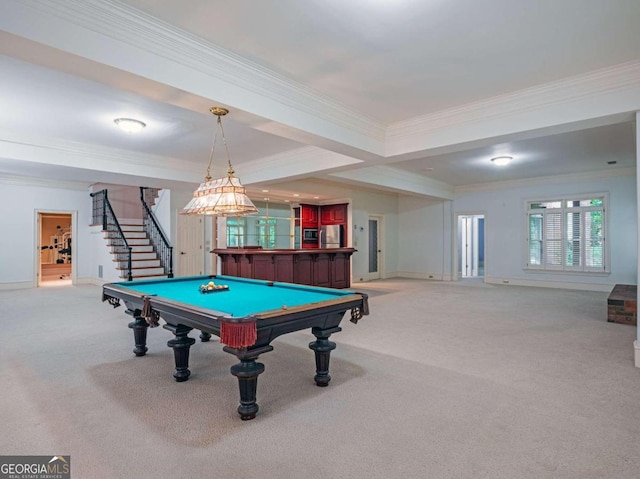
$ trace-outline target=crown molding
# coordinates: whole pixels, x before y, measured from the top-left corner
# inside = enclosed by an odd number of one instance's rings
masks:
[[[26,135],[4,130],[0,132],[0,157],[73,168],[88,169],[128,175],[148,177],[193,183],[198,183],[203,180],[204,170],[200,165],[188,163],[181,159],[136,153],[130,151],[104,147],[66,140]],[[308,146],[255,160],[235,165],[236,175],[246,184],[272,180],[283,180],[317,173],[332,169],[360,164],[361,160],[312,146]]]
[[[441,199],[450,200],[454,198],[454,188],[449,184],[420,175],[389,166],[378,165],[378,166],[367,167],[340,172],[333,173],[328,176],[331,178],[345,180],[365,185],[370,185],[405,194],[424,196]]]
[[[32,177],[0,174],[0,184],[15,186],[25,186],[42,187],[63,189],[68,190],[85,191],[85,192],[89,191],[90,182],[69,181]]]
[[[615,177],[636,177],[636,167],[627,167],[625,168],[618,168],[573,174],[560,175],[514,180],[498,181],[460,186],[453,188],[456,198],[461,194],[484,191],[495,191],[509,189],[514,189],[537,185],[541,183],[550,184],[577,182]]]
[[[137,49],[142,49],[152,54],[242,89],[320,120],[343,127],[367,138],[376,140],[381,144],[384,140],[384,125],[351,110],[339,102],[302,85],[203,39],[169,24],[116,0],[21,0],[21,4],[44,15],[72,23],[76,26],[113,39]],[[275,111],[273,121],[279,120]]]
[[[549,106],[568,103],[588,99],[598,95],[640,87],[640,60],[634,60],[606,68],[521,90],[489,98],[433,113],[394,123],[387,128],[385,145],[387,152],[393,144],[401,144],[416,138],[423,138],[443,129],[525,114]],[[628,105],[632,110],[634,105]]]
[[[16,159],[67,167],[103,171],[128,175],[147,176],[151,177],[155,175],[178,181],[197,182],[201,180],[203,171],[196,166],[177,159],[146,154],[135,153],[131,151],[86,144],[67,140],[39,137],[6,131],[0,131],[0,156],[10,159]],[[25,152],[31,153],[25,156]]]
[[[248,184],[277,179],[283,181],[304,175],[313,174],[336,168],[361,164],[362,160],[312,146],[308,146],[291,150],[241,164],[235,168],[238,177],[242,177],[243,184]]]

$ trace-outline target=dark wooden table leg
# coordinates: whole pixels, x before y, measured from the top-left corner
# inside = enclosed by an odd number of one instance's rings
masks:
[[[334,333],[343,330],[339,327],[334,327],[326,329],[322,329],[317,327],[313,327],[312,332],[317,339],[309,344],[309,348],[315,351],[316,373],[314,379],[317,385],[321,387],[327,386],[331,379],[329,372],[330,354],[332,350],[336,348],[336,344],[327,339]]]
[[[200,336],[201,342],[207,342],[210,340],[211,336],[211,334],[203,331],[202,330]]]
[[[135,347],[133,351],[135,355],[139,357],[145,355],[148,350],[146,343],[147,333],[149,326],[145,319],[139,316],[136,316],[136,313],[140,314],[140,310],[136,310],[136,311],[132,313],[134,320],[128,324],[128,327],[132,329],[134,334],[134,339]]]
[[[187,381],[190,375],[189,364],[189,355],[190,347],[197,341],[193,338],[188,337],[188,334],[193,328],[182,325],[176,325],[166,324],[162,327],[174,333],[175,337],[166,344],[174,350],[175,368],[173,376],[177,382]]]
[[[231,374],[238,378],[240,397],[240,403],[237,410],[242,420],[250,420],[254,418],[259,409],[256,399],[257,395],[257,383],[258,377],[265,369],[264,364],[260,363],[256,361],[259,355],[273,350],[272,346],[269,345],[252,350],[231,348],[227,346],[223,347],[224,351],[236,355],[241,362],[230,368]]]

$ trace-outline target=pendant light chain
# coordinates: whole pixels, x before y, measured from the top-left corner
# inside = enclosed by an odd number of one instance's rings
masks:
[[[205,181],[211,181],[212,178],[210,174],[210,170],[212,165],[213,158],[218,135],[218,129],[216,126],[214,134],[214,138],[210,152],[210,156],[209,161],[206,172]],[[221,126],[220,116],[218,116],[218,124]],[[226,147],[226,143],[225,141],[225,145]]]
[[[211,107],[210,112],[218,118],[206,173],[205,181],[194,191],[193,197],[183,209],[182,214],[192,215],[190,214],[224,216],[241,216],[257,214],[258,210],[246,193],[246,188],[241,184],[240,179],[235,177],[223,128],[221,118],[229,112],[225,107]],[[219,128],[227,159],[228,169],[226,175],[213,181],[210,173],[218,139],[218,130]]]
[[[228,164],[228,172],[227,170],[228,175],[233,176],[235,172],[234,171],[231,163],[230,156],[225,136],[223,127],[222,125],[221,116],[218,116],[218,123],[221,133],[223,143],[226,153],[227,160]]]

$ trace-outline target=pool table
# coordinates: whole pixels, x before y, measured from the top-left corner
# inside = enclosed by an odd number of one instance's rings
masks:
[[[283,334],[310,328],[316,339],[308,345],[315,352],[316,370],[315,381],[318,386],[327,386],[330,380],[329,369],[330,352],[337,346],[329,338],[333,333],[341,331],[340,322],[347,311],[351,310],[351,321],[355,323],[368,312],[367,294],[350,291],[217,275],[132,281],[104,284],[102,300],[116,307],[123,301],[134,320],[128,326],[133,330],[135,347],[133,351],[136,356],[144,356],[147,351],[146,342],[148,328],[158,326],[160,318],[165,321],[164,327],[176,336],[167,343],[174,350],[175,368],[173,375],[176,381],[186,381],[189,377],[189,351],[196,339],[187,336],[192,329],[201,330],[200,339],[205,342],[213,335],[219,336],[225,352],[235,355],[241,362],[231,367],[231,373],[238,378],[240,394],[239,415],[244,420],[254,419],[259,407],[256,401],[257,379],[264,370],[264,365],[256,361],[259,355],[273,350],[272,341]]]

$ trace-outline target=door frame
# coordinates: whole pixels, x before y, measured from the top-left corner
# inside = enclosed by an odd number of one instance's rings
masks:
[[[52,215],[60,215],[62,214],[71,216],[71,236],[72,240],[71,255],[71,282],[74,286],[77,282],[77,210],[66,210],[34,209],[34,242],[35,250],[33,274],[35,287],[41,287],[41,234],[41,216]]]
[[[385,270],[385,256],[386,248],[384,230],[385,226],[384,219],[384,215],[380,214],[368,214],[367,219],[367,280],[369,281],[377,279],[383,279],[386,277]],[[369,249],[369,239],[370,231],[368,225],[368,221],[373,219],[378,221],[378,226],[378,249],[381,251],[378,254],[378,273],[373,274],[368,271],[369,266],[369,256],[371,253]]]
[[[459,266],[458,257],[459,249],[461,246],[459,243],[459,221],[460,217],[475,216],[482,216],[484,220],[483,223],[483,232],[484,238],[483,247],[484,269],[484,275],[477,278],[482,280],[482,282],[486,282],[487,274],[487,231],[488,219],[486,211],[461,211],[454,214],[454,228],[453,241],[454,245],[452,253],[453,255],[453,263],[452,280],[457,281],[461,279],[458,273]]]

